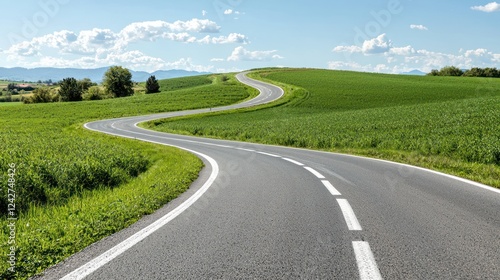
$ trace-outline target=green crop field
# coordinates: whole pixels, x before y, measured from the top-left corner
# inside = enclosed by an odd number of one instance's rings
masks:
[[[87,102],[0,106],[0,180],[3,186],[0,193],[0,219],[1,233],[0,279],[24,279],[58,262],[98,240],[129,225],[145,214],[152,212],[187,189],[202,167],[201,161],[191,154],[171,148],[131,140],[108,136],[85,130],[81,125],[91,120],[232,104],[255,95],[255,91],[237,83],[234,78],[224,83],[220,81],[220,76],[201,76],[161,81],[162,89],[161,93]],[[12,240],[15,240],[16,274],[10,274],[8,260]],[[14,231],[8,226],[12,217],[18,217]],[[13,181],[11,191],[6,187]],[[7,170],[14,166],[16,171]],[[9,239],[14,232],[15,239]]]
[[[273,108],[230,114],[225,113],[201,118],[189,118],[151,122],[147,125],[158,130],[204,136],[341,152],[375,157],[408,163],[442,171],[485,183],[500,188],[500,79],[390,75],[321,70],[289,69],[285,70],[264,70],[259,74],[264,79],[289,85],[287,91],[303,97]]]

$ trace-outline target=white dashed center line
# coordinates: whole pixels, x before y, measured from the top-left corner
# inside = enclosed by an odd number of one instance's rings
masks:
[[[287,158],[283,158],[283,159],[299,166],[303,166],[305,165],[301,163],[292,159]]]
[[[353,231],[356,230],[362,230],[361,226],[358,221],[358,220],[355,215],[353,210],[349,203],[346,199],[337,199],[337,201],[341,209],[349,230]]]
[[[320,173],[314,169],[310,167],[303,167],[318,178],[321,179],[325,179],[325,177]]]
[[[332,195],[336,196],[340,196],[341,194],[330,182],[326,180],[322,180],[323,185],[327,188]]]
[[[383,279],[381,275],[370,247],[368,242],[360,241],[353,241],[352,243],[358,267],[360,279],[363,280],[374,280]]]

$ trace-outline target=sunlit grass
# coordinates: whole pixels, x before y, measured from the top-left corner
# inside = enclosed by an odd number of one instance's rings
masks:
[[[289,84],[288,91],[304,91],[301,99],[270,109],[190,119],[158,121],[152,124],[157,130],[204,136],[314,149],[360,154],[408,163],[440,170],[495,186],[500,188],[500,79],[467,78],[463,77],[424,77],[375,74],[321,70],[288,69],[263,71],[259,75],[268,80]]]

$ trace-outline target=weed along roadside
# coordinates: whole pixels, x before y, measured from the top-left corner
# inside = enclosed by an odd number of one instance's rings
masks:
[[[41,272],[95,242],[130,225],[146,214],[151,213],[186,190],[197,177],[203,165],[197,157],[189,153],[172,148],[104,135],[86,130],[81,126],[88,121],[162,112],[221,106],[236,103],[246,99],[256,92],[238,83],[232,74],[226,82],[221,82],[221,75],[209,75],[158,81],[162,92],[153,94],[140,94],[124,98],[85,102],[54,103],[6,106],[0,111],[0,120],[2,131],[0,135],[0,182],[10,188],[2,188],[0,204],[0,221],[3,233],[0,237],[1,250],[0,263],[0,279],[25,279]],[[11,164],[15,164],[15,175],[13,169]]]

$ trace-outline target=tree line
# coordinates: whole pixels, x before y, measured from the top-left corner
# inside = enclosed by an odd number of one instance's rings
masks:
[[[459,69],[458,67],[452,66],[447,66],[440,69],[441,70],[434,69],[426,75],[433,76],[453,76],[476,77],[499,78],[500,78],[500,71],[496,68],[479,68],[477,67],[466,70]]]
[[[78,80],[72,77],[66,78],[58,83],[59,89],[52,89],[49,87],[40,87],[34,90],[32,96],[22,99],[25,104],[36,103],[61,102],[72,102],[86,100],[100,100],[110,98],[116,98],[130,96],[134,94],[134,84],[131,72],[126,68],[119,66],[113,66],[108,69],[104,75],[103,80],[102,87],[88,79]],[[160,92],[160,87],[157,79],[153,75],[146,81],[146,94]]]

